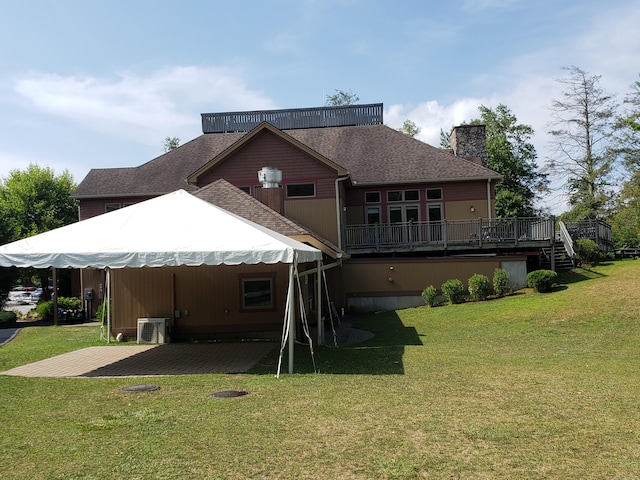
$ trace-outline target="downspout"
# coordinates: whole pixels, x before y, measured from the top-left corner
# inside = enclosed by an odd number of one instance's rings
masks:
[[[491,196],[491,178],[487,179],[487,196],[488,216],[488,220],[492,220]]]
[[[340,202],[339,189],[339,182],[346,180],[350,177],[347,176],[336,178],[335,183],[336,208],[337,235],[337,245],[340,250],[343,250],[342,245],[342,230],[341,232],[342,224],[342,215]]]

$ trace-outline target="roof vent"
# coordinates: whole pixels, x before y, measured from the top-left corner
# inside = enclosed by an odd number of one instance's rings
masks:
[[[263,167],[258,173],[258,179],[262,185],[262,188],[279,188],[280,184],[282,181],[282,171],[274,167]]]

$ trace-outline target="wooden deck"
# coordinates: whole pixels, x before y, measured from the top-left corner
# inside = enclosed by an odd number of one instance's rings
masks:
[[[538,248],[552,244],[555,239],[555,222],[553,218],[517,218],[494,220],[481,219],[464,221],[416,222],[389,224],[361,225],[352,225],[344,227],[344,246],[347,252],[356,254],[392,251],[396,252],[446,250],[477,250],[501,248]]]

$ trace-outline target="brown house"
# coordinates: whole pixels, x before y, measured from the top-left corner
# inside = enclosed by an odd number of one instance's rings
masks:
[[[476,272],[491,277],[498,266],[509,270],[514,287],[523,286],[528,257],[538,258],[540,247],[554,243],[553,219],[539,218],[496,220],[493,188],[500,175],[486,167],[484,126],[476,125],[456,127],[452,135],[452,152],[435,148],[382,124],[382,104],[368,105],[202,115],[203,135],[136,168],[92,169],[73,194],[79,203],[81,220],[182,188],[208,201],[273,230],[319,248],[324,254],[328,296],[339,311],[383,310],[421,305],[420,291],[432,284],[438,288],[446,279],[457,278],[464,282]],[[181,275],[196,291],[211,291],[176,307],[173,312],[155,308],[152,288],[142,296],[145,300],[134,307],[130,299],[114,306],[115,327],[131,336],[136,317],[161,316],[179,318],[185,335],[254,330],[277,329],[278,315],[274,314],[269,321],[226,309],[219,316],[217,296],[209,287],[221,279],[185,267],[167,275]],[[118,297],[118,284],[125,290],[135,282],[151,286],[155,272],[132,272],[114,272],[114,299]],[[315,309],[316,276],[308,274],[305,295],[310,309]],[[100,273],[84,273],[83,286],[99,292]],[[223,296],[239,295],[237,281],[231,280],[224,288]],[[276,292],[276,300],[287,292]]]

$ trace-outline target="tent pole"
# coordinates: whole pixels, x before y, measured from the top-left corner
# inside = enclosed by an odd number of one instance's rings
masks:
[[[109,267],[106,267],[106,300],[107,322],[107,343],[110,344],[111,330],[111,318],[110,299],[111,291],[110,278],[111,276]]]
[[[53,294],[53,308],[54,326],[58,326],[59,322],[58,307],[58,303],[57,280],[57,269],[52,267]],[[48,289],[48,285],[44,287]]]
[[[322,279],[322,261],[318,259],[317,263],[316,282],[316,305],[317,317],[318,339],[318,345],[323,345],[324,343],[323,339],[324,335],[324,323],[322,319],[322,287],[321,283]]]
[[[289,374],[293,373],[294,362],[295,330],[296,329],[295,322],[294,293],[293,284],[294,286],[294,264],[290,264],[289,281],[290,286],[288,293],[287,303],[289,306],[289,368]]]

